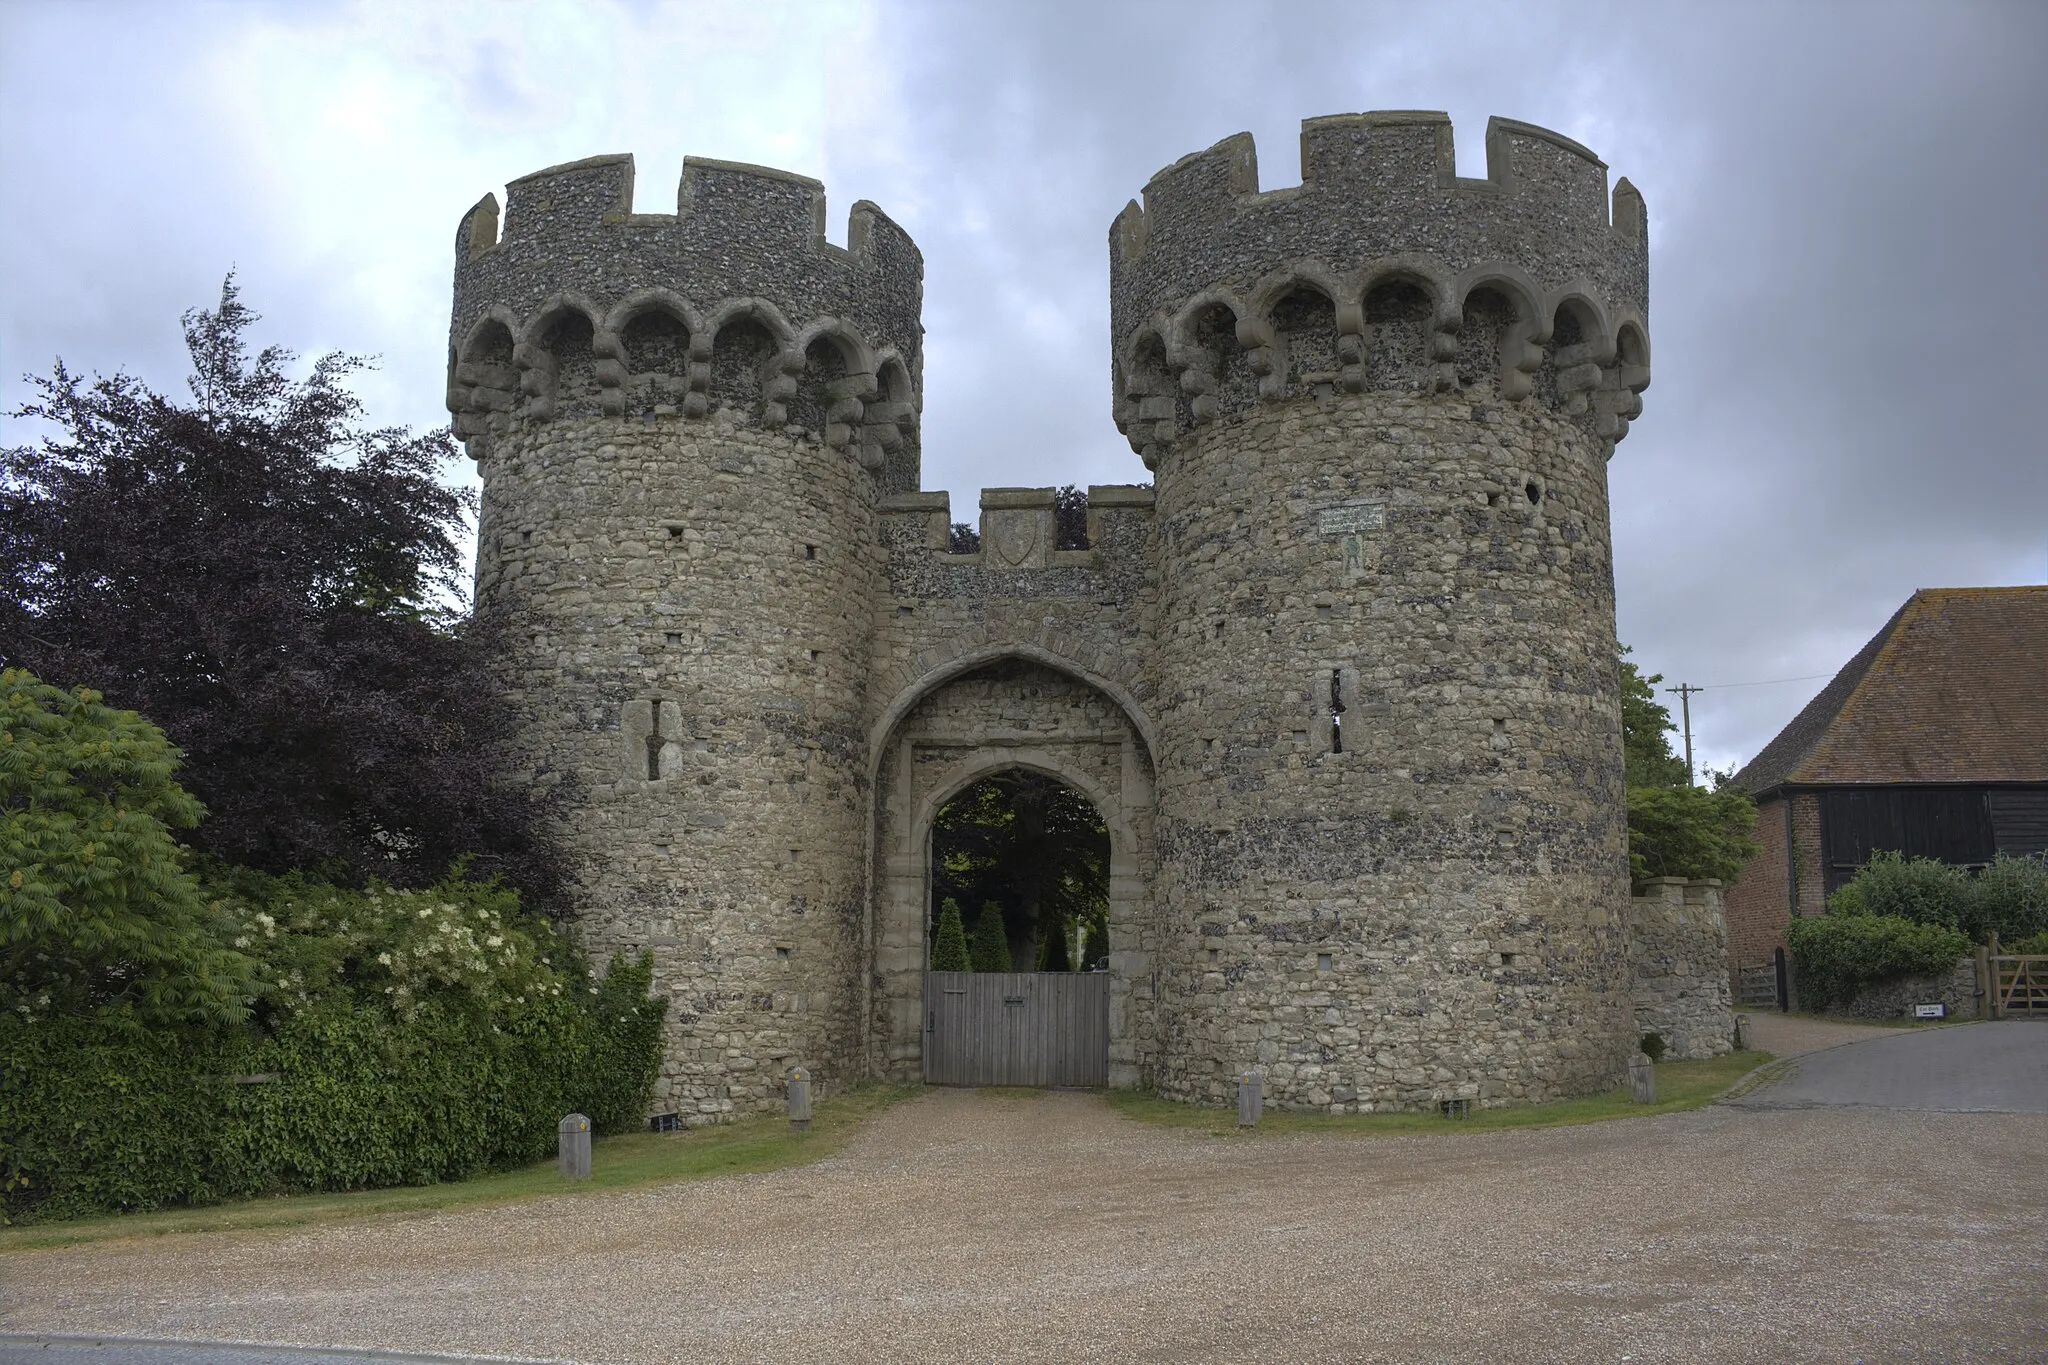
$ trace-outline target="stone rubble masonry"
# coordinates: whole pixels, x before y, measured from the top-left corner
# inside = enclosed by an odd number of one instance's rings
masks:
[[[1850,1001],[1825,1011],[1831,1016],[1886,1019],[1913,1018],[1915,1005],[1941,1003],[1947,1007],[1947,1018],[1965,1020],[1980,1017],[1980,990],[1987,984],[1979,982],[1975,956],[1961,958],[1952,969],[1936,974],[1900,977],[1865,985]]]
[[[1637,1035],[1655,1033],[1664,1039],[1670,1058],[1696,1061],[1732,1051],[1732,994],[1728,974],[1728,951],[1722,884],[1716,879],[1690,880],[1665,876],[1652,879],[1633,897],[1628,926],[1628,943]]]
[[[524,727],[511,778],[558,787],[574,868],[573,910],[595,953],[650,950],[672,1013],[657,1106],[694,1123],[776,1106],[787,1068],[803,1064],[822,1086],[921,1074],[930,820],[945,799],[979,777],[1020,765],[1060,777],[1093,800],[1111,830],[1111,1081],[1226,1103],[1235,1071],[1257,1064],[1273,1104],[1340,1111],[1536,1101],[1615,1085],[1635,1040],[1605,464],[1650,381],[1642,201],[1589,154],[1556,134],[1495,120],[1486,181],[1456,177],[1443,115],[1380,113],[1305,124],[1303,186],[1259,195],[1249,137],[1233,139],[1162,172],[1112,229],[1114,415],[1158,483],[1090,487],[1087,549],[1057,548],[1050,488],[985,489],[977,553],[949,552],[950,499],[919,488],[922,259],[873,205],[856,205],[844,250],[824,242],[822,188],[782,172],[689,159],[674,216],[632,213],[630,158],[600,157],[513,181],[502,236],[495,199],[474,208],[459,228],[448,403],[483,479],[478,610],[506,632],[501,674]],[[1659,911],[1659,980],[1706,1034],[1713,1006],[1686,994],[1707,931]]]

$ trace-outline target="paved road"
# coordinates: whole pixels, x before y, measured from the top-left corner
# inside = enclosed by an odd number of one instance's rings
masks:
[[[2048,1114],[2048,1020],[2009,1020],[1914,1031],[1901,1031],[1800,1056],[1779,1079],[1731,1103],[1751,1110],[1848,1106],[1950,1113]]]
[[[298,1228],[145,1238],[0,1256],[0,1330],[317,1343],[635,1365],[677,1361],[1681,1361],[1685,1362],[2048,1360],[2047,1116],[1841,1108],[1730,1109],[1563,1128],[1387,1139],[1212,1135],[1133,1124],[1087,1093],[1020,1096],[947,1090],[886,1112],[839,1154],[810,1168],[441,1214],[388,1216]]]
[[[507,1359],[474,1356],[424,1355],[376,1350],[284,1347],[207,1342],[178,1342],[112,1337],[70,1336],[31,1336],[0,1334],[0,1365],[516,1365]]]
[[[1750,1047],[1784,1058],[1833,1047],[1844,1043],[1896,1036],[1897,1029],[1876,1023],[1780,1013],[1769,1009],[1747,1013],[1746,1036]]]

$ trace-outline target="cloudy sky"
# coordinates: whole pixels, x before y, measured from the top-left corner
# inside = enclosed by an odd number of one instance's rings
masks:
[[[360,390],[379,422],[439,426],[453,230],[467,205],[522,173],[600,152],[636,153],[640,210],[671,212],[683,154],[765,163],[823,178],[841,242],[847,205],[873,198],[913,233],[927,257],[925,482],[970,509],[979,487],[1143,480],[1109,416],[1105,231],[1116,212],[1160,166],[1240,129],[1256,134],[1265,188],[1297,182],[1300,118],[1378,108],[1445,108],[1455,120],[1460,172],[1482,174],[1484,120],[1495,113],[1552,127],[1585,142],[1643,190],[1651,213],[1655,386],[1611,468],[1621,632],[1646,668],[1710,687],[1693,705],[1697,748],[1715,766],[1747,760],[1916,587],[2048,582],[2048,459],[2031,409],[2048,377],[2048,6],[2032,0],[1814,3],[1342,3],[819,0],[815,3],[148,3],[0,0],[0,401],[20,403],[23,371],[127,369],[164,388],[183,380],[178,318],[236,270],[268,343],[381,356]],[[0,440],[34,434],[7,418]]]

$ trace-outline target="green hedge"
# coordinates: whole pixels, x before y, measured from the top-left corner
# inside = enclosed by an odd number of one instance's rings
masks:
[[[2048,933],[2048,859],[2002,855],[1974,874],[1966,869],[1923,858],[1908,859],[1895,852],[1879,852],[1828,899],[1831,915],[1890,916],[1957,929],[1975,942],[1984,944],[1995,931],[2006,945]]]
[[[1970,939],[1960,931],[1942,925],[1918,923],[1899,916],[1834,914],[1792,919],[1786,934],[1800,1000],[1804,1007],[1822,1009],[1849,1001],[1863,985],[1905,976],[1946,973],[1971,951]]]
[[[586,1112],[601,1133],[640,1124],[658,1065],[662,1005],[647,998],[651,963],[618,958],[591,994],[551,996],[505,1011],[474,1011],[430,1001],[404,1019],[381,1012],[305,1013],[281,1020],[273,1031],[167,1033],[98,1018],[0,1019],[0,1174],[7,1221],[35,1221],[274,1193],[432,1183],[542,1159],[553,1151],[562,1114]],[[234,1078],[265,1075],[275,1081],[239,1084]]]
[[[221,866],[193,870],[169,828],[194,824],[201,808],[171,780],[178,755],[158,729],[86,691],[66,693],[10,669],[0,675],[0,1220],[40,1220],[263,1193],[433,1182],[532,1161],[553,1149],[560,1117],[580,1109],[604,1132],[638,1123],[658,1072],[664,1002],[650,1000],[651,959],[615,960],[599,980],[574,943],[497,882],[470,882],[459,867],[428,889],[351,888]]]

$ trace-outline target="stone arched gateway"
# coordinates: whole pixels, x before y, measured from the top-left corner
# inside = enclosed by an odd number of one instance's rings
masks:
[[[1459,176],[1444,115],[1401,111],[1307,121],[1299,186],[1261,194],[1252,139],[1241,134],[1160,171],[1110,229],[1112,416],[1157,483],[1090,487],[1084,514],[1050,488],[983,489],[977,538],[921,483],[922,257],[874,204],[855,204],[842,247],[825,240],[823,186],[773,169],[686,160],[674,216],[635,213],[631,158],[599,157],[523,177],[469,211],[457,232],[448,405],[480,473],[477,610],[503,628],[499,678],[516,726],[505,778],[559,791],[570,910],[594,955],[648,952],[670,1013],[654,1112],[692,1123],[778,1107],[793,1066],[828,1088],[871,1075],[916,1076],[928,810],[974,775],[1027,761],[1084,784],[1121,834],[1111,1078],[1192,1102],[1226,1102],[1242,1067],[1261,1066],[1269,1104],[1343,1112],[1543,1101],[1611,1086],[1664,1006],[1631,1001],[1632,971],[1656,956],[1658,981],[1691,977],[1698,947],[1632,939],[1606,469],[1650,382],[1645,204],[1586,148],[1539,127],[1492,121],[1485,177]],[[1725,975],[1697,1013],[1725,1038]]]
[[[1155,1032],[1152,962],[1156,934],[1149,897],[1152,865],[1152,770],[1139,719],[1108,692],[1082,677],[1042,661],[1042,651],[1001,655],[939,680],[906,697],[881,746],[875,795],[870,1044],[875,1072],[908,1082],[922,1077],[932,827],[939,811],[953,796],[985,777],[1016,768],[1036,771],[1069,785],[1093,803],[1111,834],[1109,1074],[1111,1085],[1135,1085],[1149,1064]]]

